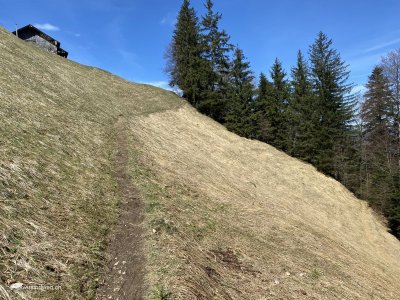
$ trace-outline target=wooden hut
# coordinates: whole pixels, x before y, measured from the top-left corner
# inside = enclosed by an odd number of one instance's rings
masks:
[[[63,57],[67,58],[68,52],[60,47],[61,43],[43,32],[34,26],[30,24],[18,29],[12,33],[18,37],[26,41],[46,50],[50,52],[55,53]]]

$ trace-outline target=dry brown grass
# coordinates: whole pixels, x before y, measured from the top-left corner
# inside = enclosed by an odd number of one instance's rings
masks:
[[[12,299],[91,299],[101,279],[101,273],[105,259],[106,237],[110,227],[116,221],[119,198],[112,169],[115,153],[115,134],[113,125],[119,116],[145,114],[181,105],[171,93],[148,86],[129,83],[109,73],[93,68],[80,65],[27,44],[0,28],[0,274],[0,299],[3,293],[10,293]],[[35,286],[41,285],[60,286],[62,291],[2,290],[17,282]]]
[[[129,173],[144,198],[146,209],[147,284],[150,288],[147,298],[166,299],[400,299],[400,243],[390,235],[364,202],[357,199],[337,182],[319,173],[311,166],[300,162],[265,144],[240,138],[195,111],[169,92],[143,85],[132,84],[101,70],[80,65],[28,45],[0,28],[0,299],[91,299],[102,277],[107,233],[116,220],[119,200],[112,168],[116,142],[115,121],[122,117],[129,128]],[[61,285],[61,292],[16,290],[11,292],[9,285],[13,283]]]
[[[133,119],[131,125],[132,146],[137,148],[142,166],[148,169],[149,174],[138,176],[137,181],[147,196],[148,215],[156,232],[150,237],[153,241],[153,258],[149,281],[157,282],[178,299],[400,299],[400,243],[388,233],[364,202],[357,199],[338,182],[319,173],[311,166],[290,157],[268,145],[238,137],[187,106],[178,110],[172,110]],[[150,175],[159,189],[147,188]]]

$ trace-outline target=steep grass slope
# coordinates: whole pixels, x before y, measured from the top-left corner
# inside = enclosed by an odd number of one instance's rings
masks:
[[[164,272],[158,280],[164,280],[164,288],[169,290],[180,299],[231,299],[400,299],[400,243],[388,233],[364,202],[357,199],[338,182],[319,173],[311,166],[294,159],[266,144],[241,138],[227,131],[221,126],[187,106],[177,109],[136,118],[131,124],[132,138],[139,147],[141,162],[157,177],[157,182],[162,188],[150,203],[154,206],[160,205],[162,213],[153,221],[155,232],[155,244],[158,249],[152,274],[161,268]]]
[[[104,71],[80,65],[27,44],[0,28],[0,286],[5,287],[18,282],[33,286],[53,286],[57,291],[43,291],[15,290],[25,299],[90,299],[94,294],[96,286],[101,282],[101,272],[104,262],[105,239],[110,227],[117,218],[117,207],[120,197],[115,179],[113,163],[116,151],[115,142],[120,128],[116,127],[117,120],[180,106],[183,102],[169,92],[143,85],[132,84]],[[13,293],[11,299],[17,296]]]
[[[311,166],[292,158],[263,143],[240,138],[197,112],[171,93],[151,87],[129,83],[106,72],[74,63],[26,44],[0,29],[0,287],[0,296],[8,294],[28,299],[90,299],[102,280],[106,237],[118,216],[119,195],[116,185],[113,164],[117,133],[124,129],[129,147],[129,172],[144,201],[146,210],[145,226],[146,230],[147,278],[148,298],[162,299],[400,299],[400,243],[389,234],[365,203],[357,199],[337,182],[319,173]],[[62,291],[9,291],[8,286],[14,282],[60,286]]]

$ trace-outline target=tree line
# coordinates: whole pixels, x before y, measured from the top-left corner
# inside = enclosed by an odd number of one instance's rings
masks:
[[[230,43],[230,36],[218,26],[223,15],[213,10],[213,0],[205,1],[206,14],[199,18],[188,0],[183,0],[167,56],[167,71],[170,77],[170,85],[179,89],[184,97],[196,108],[241,136],[262,141],[274,146],[290,155],[312,164],[320,171],[340,181],[360,198],[368,200],[372,207],[387,217],[389,228],[394,235],[400,237],[400,50],[389,54],[373,71],[366,86],[367,90],[360,105],[358,94],[352,94],[353,85],[348,82],[350,72],[347,64],[342,60],[339,52],[333,48],[332,40],[322,32],[318,33],[306,56],[299,50],[296,64],[287,75],[277,57],[267,75],[262,72],[257,80],[242,50]]]

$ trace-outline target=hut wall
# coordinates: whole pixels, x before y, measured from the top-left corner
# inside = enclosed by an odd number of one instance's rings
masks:
[[[22,32],[17,34],[22,39],[33,44],[38,46],[48,51],[52,52],[57,53],[57,46],[53,44],[36,34],[29,32]]]

